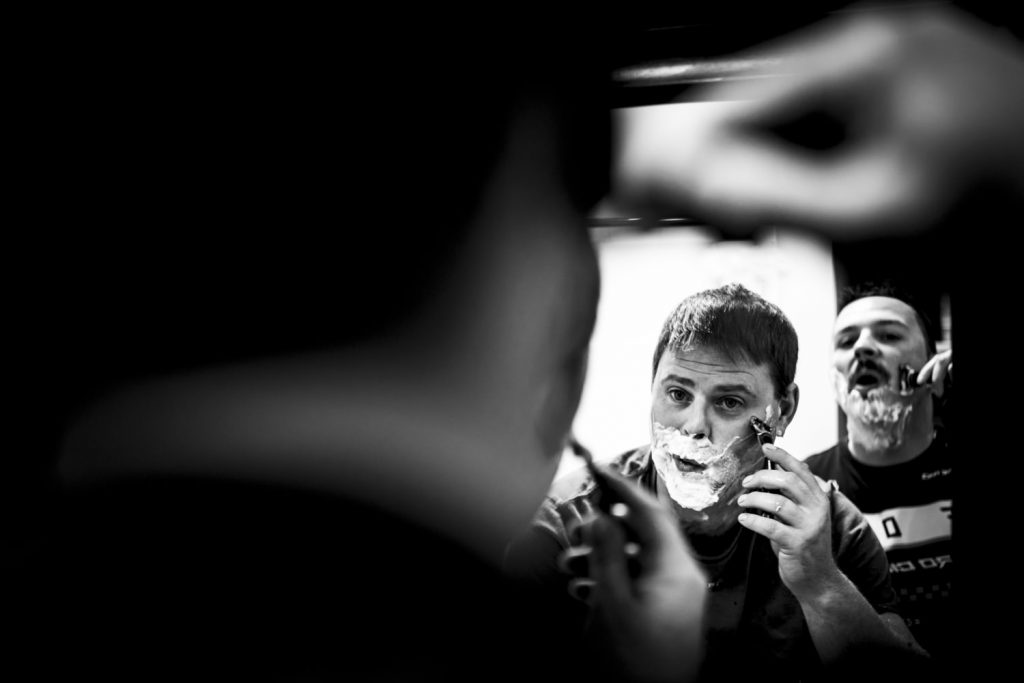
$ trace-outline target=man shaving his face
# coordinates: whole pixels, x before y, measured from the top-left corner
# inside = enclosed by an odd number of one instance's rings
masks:
[[[651,457],[657,474],[657,487],[660,495],[670,497],[677,509],[677,514],[689,531],[711,537],[733,529],[741,510],[735,503],[743,490],[742,479],[762,467],[764,455],[748,420],[751,415],[763,418],[774,430],[783,431],[795,412],[798,396],[797,386],[790,381],[785,392],[777,395],[766,363],[752,363],[739,349],[729,350],[678,338],[669,340],[657,363],[652,389],[651,427],[652,435]],[[699,550],[700,538],[690,540]]]
[[[846,438],[825,451],[810,456],[804,460],[813,473],[834,483],[863,513],[885,550],[890,563],[893,586],[903,603],[902,611],[915,638],[940,664],[949,652],[957,652],[957,623],[952,616],[952,523],[953,457],[948,426],[943,426],[949,417],[947,389],[951,389],[951,349],[938,353],[926,319],[915,305],[911,294],[888,284],[868,283],[845,291],[834,326],[832,374],[837,401],[845,416]],[[947,401],[940,417],[939,399]]]
[[[867,296],[853,301],[841,310],[835,324],[832,378],[837,401],[847,418],[848,444],[852,451],[877,464],[901,462],[914,456],[918,445],[931,439],[932,425],[931,394],[941,392],[941,383],[927,390],[909,390],[900,384],[900,369],[905,366],[921,371],[934,354],[934,346],[925,336],[924,326],[918,322],[917,314],[911,306],[897,298],[885,296]],[[908,448],[903,448],[909,437]]]
[[[794,381],[798,347],[795,329],[780,309],[739,284],[734,284],[693,294],[682,301],[664,323],[654,354],[650,415],[651,443],[614,458],[611,468],[652,493],[674,511],[679,532],[685,536],[708,579],[705,621],[708,635],[702,680],[731,680],[750,675],[762,680],[804,679],[838,675],[858,664],[854,652],[916,660],[922,654],[898,614],[883,550],[859,512],[843,495],[828,488],[799,460],[772,444],[762,446],[750,420],[757,417],[769,426],[769,437],[782,435],[795,415],[800,393]],[[523,573],[552,587],[552,594],[583,600],[604,590],[600,579],[622,562],[604,545],[590,552],[585,534],[579,540],[573,530],[597,516],[600,493],[593,474],[584,468],[555,483],[527,538],[511,547],[509,554]],[[578,623],[566,625],[566,634],[583,633],[583,642],[601,642],[599,628],[615,628],[600,620],[581,604]],[[643,567],[646,553],[655,553],[641,541],[624,553]],[[649,590],[640,577],[632,588],[633,593]]]
[[[698,443],[690,440],[680,430],[653,422],[652,458],[657,472],[671,498],[684,510],[702,511],[714,505],[723,499],[732,500],[738,495],[726,496],[749,470],[742,467],[742,463],[751,461],[750,456],[743,458],[742,451],[751,452],[751,435],[744,437],[735,437],[723,448],[717,448],[709,442]],[[760,460],[759,448],[754,457]],[[700,518],[707,519],[707,513]]]

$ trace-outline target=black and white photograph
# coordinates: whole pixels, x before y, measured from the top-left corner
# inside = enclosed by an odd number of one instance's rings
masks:
[[[5,681],[515,681],[597,681],[641,683],[924,681],[997,676],[1013,660],[1014,482],[1016,245],[1024,204],[1024,24],[1008,6],[978,1],[829,1],[810,6],[727,1],[575,8],[552,5],[50,9],[22,24],[28,45],[13,66],[27,92],[12,94],[16,154],[7,242],[9,427],[3,472],[3,674]]]

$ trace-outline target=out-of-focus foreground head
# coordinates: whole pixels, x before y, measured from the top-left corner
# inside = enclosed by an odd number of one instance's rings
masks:
[[[38,275],[52,284],[43,324],[26,344],[36,375],[28,389],[34,463],[59,459],[62,481],[75,485],[137,473],[201,475],[286,482],[350,495],[424,523],[490,556],[534,512],[550,481],[579,399],[597,298],[597,264],[582,218],[607,187],[609,128],[600,28],[576,19],[568,23],[518,7],[497,21],[482,11],[405,10],[396,18],[362,16],[344,26],[236,20],[208,26],[205,34],[150,35],[129,52],[104,57],[68,126],[65,172],[74,177],[63,197],[85,229],[63,240],[37,244]]]

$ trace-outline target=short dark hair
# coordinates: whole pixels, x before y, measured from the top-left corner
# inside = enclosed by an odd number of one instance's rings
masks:
[[[652,379],[665,350],[684,351],[699,346],[710,346],[722,351],[731,359],[744,359],[757,364],[768,364],[777,395],[781,396],[794,380],[798,353],[798,341],[795,329],[781,309],[740,284],[733,283],[718,288],[705,290],[687,297],[679,303],[663,325],[653,358]]]
[[[936,344],[931,320],[924,311],[917,298],[912,292],[887,280],[877,282],[869,281],[848,286],[842,289],[840,293],[838,310],[842,311],[847,305],[859,299],[870,297],[884,297],[896,299],[908,305],[914,312],[917,323],[923,335],[927,351],[930,356],[935,355],[936,351]]]

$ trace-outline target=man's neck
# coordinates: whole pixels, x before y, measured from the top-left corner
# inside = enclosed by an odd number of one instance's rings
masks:
[[[847,446],[854,459],[863,464],[879,467],[891,466],[911,461],[926,451],[934,439],[934,429],[931,410],[923,410],[912,413],[898,444],[888,445],[873,437],[878,431],[862,423],[852,419],[847,418]]]
[[[733,519],[732,521],[722,522],[709,526],[705,523],[697,523],[692,525],[683,523],[687,538],[696,556],[703,561],[712,562],[720,558],[735,545],[736,539],[742,527]]]

